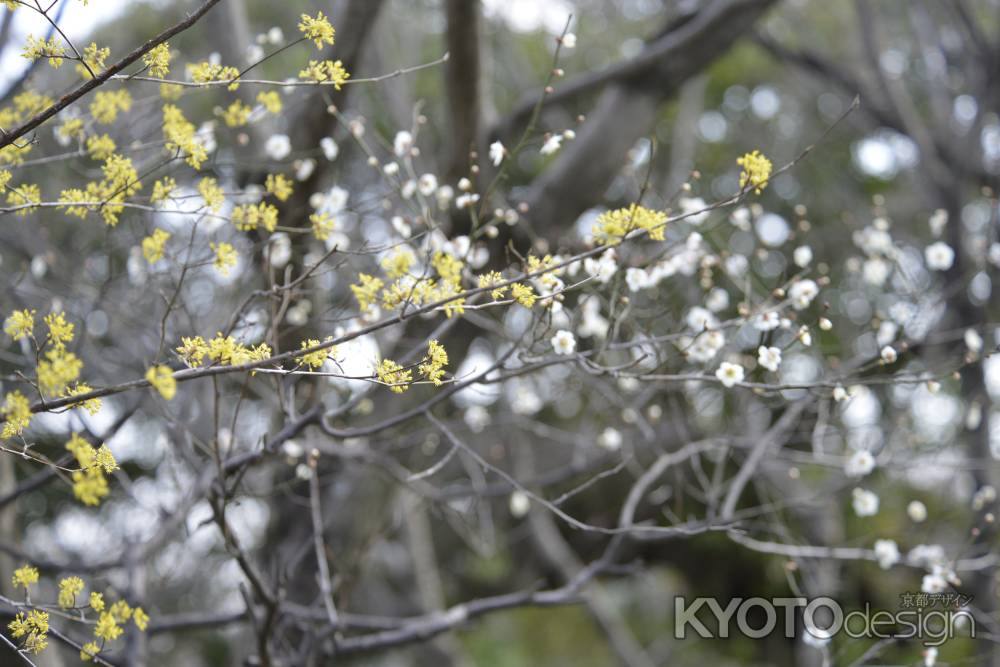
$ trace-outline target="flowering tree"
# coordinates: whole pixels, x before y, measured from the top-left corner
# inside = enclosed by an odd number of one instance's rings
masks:
[[[475,2],[444,2],[445,46],[427,59],[377,65],[364,56],[387,10],[376,0],[270,6],[267,25],[256,25],[243,2],[207,0],[141,34],[121,58],[102,42],[75,43],[53,3],[2,0],[5,27],[26,13],[47,28],[17,45],[30,68],[0,104],[0,259],[4,267],[0,487],[5,657],[13,664],[314,664],[403,647],[413,663],[473,664],[477,650],[454,633],[508,614],[540,610],[554,627],[570,627],[564,608],[582,607],[600,640],[596,664],[654,665],[684,647],[662,642],[670,610],[654,609],[639,623],[630,604],[716,590],[703,571],[706,560],[761,581],[734,590],[863,599],[852,587],[892,570],[889,595],[960,593],[962,610],[995,636],[991,400],[1000,398],[1000,368],[991,354],[990,275],[1000,263],[995,192],[997,119],[973,113],[984,139],[974,153],[960,153],[893,81],[867,107],[868,85],[780,36],[784,14],[769,16],[753,47],[840,89],[817,123],[783,142],[740,139],[711,174],[698,164],[684,136],[711,137],[724,115],[696,112],[709,68],[775,4],[768,0],[716,0],[670,14],[660,30],[621,63],[573,74],[592,3],[539,42],[546,65],[531,72],[530,92],[493,123],[483,61],[486,19]],[[797,184],[872,114],[919,146],[915,177],[931,197],[895,226],[891,195],[858,196],[821,220],[827,194],[803,192]],[[861,664],[878,656],[934,664],[939,649],[800,633],[777,650],[795,664]],[[421,77],[444,78],[441,119],[394,85]],[[992,48],[977,10],[956,1],[948,26]],[[872,72],[884,71],[870,6],[857,3]],[[940,649],[993,664],[991,643],[958,640]],[[942,54],[961,53],[926,12],[917,29],[940,35]],[[657,140],[665,108],[679,94],[671,138]],[[727,648],[699,646],[681,659],[699,664]],[[216,32],[218,52],[195,57]]]

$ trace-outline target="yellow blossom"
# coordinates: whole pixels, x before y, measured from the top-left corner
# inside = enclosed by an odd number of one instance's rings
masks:
[[[39,573],[37,569],[29,565],[24,565],[15,570],[12,577],[12,583],[15,588],[22,587],[26,589],[32,584],[37,583],[39,579]]]
[[[4,397],[4,401],[0,408],[0,415],[4,416],[5,421],[0,432],[0,439],[8,439],[21,434],[28,427],[32,415],[28,399],[19,391],[11,391]]]
[[[165,146],[168,151],[178,151],[186,155],[186,162],[195,169],[200,169],[201,165],[207,158],[207,152],[201,141],[197,138],[195,126],[186,119],[180,109],[174,105],[166,104],[163,107],[163,132],[165,140]]]
[[[268,232],[272,232],[276,229],[278,222],[278,209],[272,204],[265,202],[261,202],[257,204],[244,204],[235,207],[231,213],[230,218],[236,228],[241,231],[253,231],[262,225]]]
[[[236,81],[240,75],[240,71],[235,67],[229,66],[225,66],[204,61],[204,62],[187,65],[188,74],[193,82],[200,83],[208,83],[218,81],[229,81],[228,90],[236,90],[239,84]]]
[[[381,265],[386,272],[389,278],[396,279],[408,274],[412,265],[415,260],[414,254],[408,248],[400,247],[394,252],[382,260]]]
[[[148,263],[152,264],[163,258],[165,244],[172,235],[163,229],[156,228],[150,236],[145,237],[142,241],[142,249],[143,255]]]
[[[103,594],[96,592],[91,592],[89,598],[89,605],[95,612],[99,613],[103,611],[105,607],[105,604],[103,598]]]
[[[25,310],[15,311],[7,318],[4,327],[4,331],[13,338],[14,341],[32,336],[33,332],[35,310]]]
[[[44,321],[49,330],[49,340],[57,347],[61,348],[74,339],[74,324],[66,322],[64,312],[59,313],[51,313],[44,317]]]
[[[222,113],[222,117],[227,126],[232,127],[240,127],[247,124],[252,108],[244,103],[240,100],[236,100],[230,104],[228,108]]]
[[[41,204],[42,198],[39,186],[35,184],[22,184],[14,188],[9,190],[7,196],[7,202],[12,206],[25,207],[18,210],[17,215],[22,216],[27,215],[35,205]]]
[[[605,212],[598,217],[592,228],[592,232],[597,243],[603,244],[622,239],[629,233],[639,229],[647,230],[651,239],[660,241],[664,240],[665,225],[668,219],[666,213],[651,210],[638,204],[634,204],[629,207]]]
[[[520,283],[513,283],[511,286],[511,295],[519,304],[527,308],[532,308],[538,298],[531,286]]]
[[[94,659],[100,651],[100,648],[96,642],[91,641],[86,643],[81,647],[80,655],[81,661],[88,662]]]
[[[144,64],[148,69],[150,76],[160,78],[166,77],[169,72],[169,65],[171,58],[171,54],[168,44],[165,42],[158,45],[143,55],[142,60]]]
[[[215,254],[215,258],[213,264],[217,271],[224,276],[228,276],[232,267],[236,266],[238,259],[238,253],[232,245],[224,242],[217,244],[213,242],[209,245]]]
[[[308,66],[304,69],[300,71],[298,75],[300,79],[316,83],[320,83],[329,81],[334,86],[336,90],[340,90],[350,77],[340,60],[332,61],[328,60],[324,61],[320,61],[310,60]]]
[[[200,180],[197,186],[197,190],[204,200],[206,206],[213,212],[217,212],[225,202],[225,193],[218,184],[215,178],[209,177],[205,177]]]
[[[81,593],[84,587],[84,581],[78,577],[73,576],[62,579],[59,584],[58,602],[61,608],[68,609],[74,607],[76,602],[76,596]]]
[[[73,404],[74,407],[81,407],[87,411],[92,416],[99,413],[102,406],[102,402],[100,398],[90,398]],[[66,396],[71,397],[89,393],[94,389],[87,384],[78,382],[71,388],[66,391]]]
[[[266,191],[274,196],[281,201],[287,201],[289,197],[293,194],[293,188],[292,181],[282,174],[268,174],[265,180],[265,185]]]
[[[125,89],[110,91],[97,91],[90,106],[90,111],[96,122],[103,124],[110,124],[115,122],[120,112],[127,112],[131,109],[133,100],[131,94]]]
[[[328,239],[330,234],[335,230],[335,219],[325,213],[314,213],[309,217],[312,227],[313,236],[318,240],[324,241]]]
[[[392,359],[383,359],[375,368],[377,379],[388,386],[393,393],[404,393],[409,387],[409,383],[412,382],[412,371],[406,370]]]
[[[752,188],[757,195],[765,188],[771,176],[772,170],[772,162],[758,151],[754,150],[737,159],[737,164],[743,168],[740,177],[740,188]]]
[[[156,181],[153,188],[153,192],[151,196],[151,202],[157,204],[165,202],[172,194],[176,190],[177,186],[175,179],[169,176]]]
[[[442,378],[444,374],[443,368],[449,363],[448,355],[444,347],[436,340],[432,340],[429,342],[427,355],[422,363],[418,367],[418,371],[434,384],[439,387],[442,383]]]
[[[105,69],[105,61],[110,55],[110,48],[106,47],[99,47],[96,43],[92,42],[84,49],[82,56],[89,69],[81,63],[76,64],[75,69],[78,74],[85,79],[93,78],[93,74],[98,74]]]
[[[255,99],[270,113],[277,116],[282,111],[283,105],[280,94],[276,91],[260,91]]]
[[[100,135],[93,135],[87,138],[86,143],[86,148],[89,155],[96,160],[105,160],[113,154],[117,148],[116,144],[112,138],[106,134]]]
[[[307,39],[313,40],[317,49],[322,49],[324,43],[334,45],[335,29],[320,10],[314,19],[306,14],[301,14],[301,20],[298,26],[299,29]]]
[[[145,631],[147,628],[149,617],[141,607],[135,607],[132,619],[136,626],[141,631]]]
[[[328,356],[336,353],[336,347],[326,348],[303,354],[299,357],[304,365],[317,369],[321,368]],[[308,339],[301,342],[300,349],[304,350],[321,345],[320,341],[315,339]],[[327,337],[327,342],[332,341],[332,338]]]
[[[110,612],[101,613],[94,632],[95,636],[106,641],[112,641],[119,637],[124,632]]]
[[[176,381],[170,368],[163,365],[158,365],[148,369],[146,373],[145,378],[161,395],[166,400],[172,400],[176,393]]]
[[[351,285],[350,288],[358,302],[362,312],[367,312],[371,306],[376,302],[378,291],[385,285],[381,279],[360,272],[358,276],[360,282],[356,285]]]
[[[25,59],[34,60],[47,56],[50,65],[54,68],[59,68],[62,64],[64,55],[66,57],[66,49],[58,40],[55,36],[48,39],[41,38],[37,38],[29,34],[26,40],[22,55]]]

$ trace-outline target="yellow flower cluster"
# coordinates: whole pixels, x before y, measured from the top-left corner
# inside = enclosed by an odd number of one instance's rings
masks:
[[[170,233],[162,229],[156,228],[150,236],[145,237],[142,241],[142,249],[143,255],[147,262],[152,264],[163,258],[165,245],[171,236]]]
[[[217,271],[224,276],[228,276],[231,269],[238,263],[238,254],[234,247],[229,243],[223,242],[217,244],[213,242],[209,245],[215,254],[215,258],[213,264]]]
[[[125,88],[113,91],[99,91],[94,95],[94,99],[90,106],[90,111],[95,121],[101,124],[111,124],[117,120],[119,113],[130,111],[133,101],[131,94]]]
[[[412,382],[412,371],[406,369],[391,359],[383,359],[376,367],[375,371],[377,379],[381,382],[389,386],[390,390],[395,393],[404,393],[409,387],[409,383]]]
[[[7,202],[12,206],[21,206],[26,207],[16,211],[19,216],[27,215],[33,207],[41,203],[42,199],[39,186],[35,184],[22,184],[8,191]]]
[[[538,298],[532,286],[521,283],[513,283],[511,286],[511,295],[517,303],[528,309],[533,307]]]
[[[330,45],[334,45],[335,29],[320,10],[315,18],[311,17],[306,14],[302,14],[298,28],[307,39],[313,40],[317,49],[322,49],[325,42]]]
[[[81,407],[87,411],[92,416],[97,414],[100,410],[102,406],[102,402],[100,398],[91,398],[72,404],[76,407]],[[78,383],[66,391],[66,396],[71,397],[89,393],[94,389],[86,383]]]
[[[256,98],[257,102],[263,106],[268,112],[274,115],[279,115],[283,108],[283,104],[279,93],[275,91],[260,91]]]
[[[150,50],[142,56],[142,61],[147,68],[150,76],[160,78],[166,77],[169,72],[169,65],[171,58],[171,54],[168,44],[164,42]]]
[[[737,164],[743,168],[740,177],[740,188],[752,188],[757,195],[765,188],[771,176],[773,166],[770,160],[758,151],[754,150],[737,159]]]
[[[252,108],[239,100],[235,100],[222,114],[222,118],[228,127],[241,127],[247,124]]]
[[[176,393],[176,381],[170,368],[164,365],[158,365],[149,368],[146,373],[145,378],[155,390],[156,389],[165,400],[169,401],[173,399]]]
[[[76,459],[79,469],[72,473],[73,489],[75,497],[85,505],[96,506],[110,492],[106,477],[119,467],[112,453],[105,443],[99,448],[94,447],[75,432],[66,444],[66,448]]]
[[[83,367],[83,362],[74,354],[61,347],[58,347],[47,352],[44,360],[40,360],[37,365],[37,374],[39,387],[43,393],[52,396],[59,396],[64,394],[71,383],[77,380]]]
[[[30,402],[20,391],[12,391],[4,396],[4,401],[0,408],[0,415],[5,419],[0,435],[0,439],[8,439],[21,434],[29,425],[31,417]]]
[[[478,276],[478,288],[485,288],[502,283],[504,280],[502,274],[496,270],[488,273]],[[491,297],[495,300],[501,299],[505,294],[510,286],[504,286],[491,290]]]
[[[24,338],[31,337],[33,333],[35,310],[30,310],[25,309],[12,312],[5,322],[4,331],[16,341]]]
[[[378,299],[378,292],[382,289],[384,282],[379,278],[362,273],[358,273],[359,283],[349,286],[359,304],[361,312],[367,312]]]
[[[317,240],[325,241],[335,229],[336,225],[335,219],[327,213],[315,213],[310,215],[309,219],[312,226],[312,233]]]
[[[86,47],[82,55],[87,66],[81,63],[77,63],[75,69],[78,74],[85,79],[93,78],[91,72],[97,74],[104,70],[106,60],[110,55],[110,48],[105,47],[103,49],[93,42]]]
[[[53,99],[32,90],[27,90],[13,97],[13,106],[0,108],[0,127],[11,128],[36,115],[53,104]],[[31,151],[36,142],[15,142],[5,147],[0,150],[0,164],[18,165],[22,163]]]
[[[12,576],[12,585],[16,588],[24,588],[27,590],[30,585],[38,582],[39,578],[39,573],[37,569],[29,565],[25,565],[16,569]]]
[[[302,363],[310,368],[317,369],[321,368],[323,364],[329,356],[336,354],[336,346],[326,348],[303,354],[299,357]],[[308,339],[302,341],[300,345],[300,350],[304,350],[321,345],[320,341],[316,339]],[[328,336],[325,342],[330,342],[334,339]]]
[[[272,352],[270,347],[266,343],[261,343],[254,347],[248,347],[238,342],[230,336],[224,336],[221,332],[216,334],[215,338],[206,342],[201,336],[187,337],[182,337],[182,345],[175,350],[187,366],[194,368],[201,365],[206,358],[211,362],[234,366],[267,359],[271,356]]]
[[[54,68],[59,68],[62,64],[64,55],[66,57],[66,49],[54,36],[47,40],[43,38],[37,38],[29,34],[22,53],[22,57],[33,61],[39,58],[47,57],[50,65]]]
[[[138,192],[143,187],[130,158],[115,154],[107,158],[102,168],[104,179],[99,182],[89,182],[84,189],[74,188],[61,191],[59,200],[68,215],[85,218],[91,210],[97,208],[107,225],[113,227],[117,225],[127,199]]]
[[[211,177],[205,177],[200,180],[197,186],[197,190],[202,197],[206,205],[210,211],[216,212],[222,207],[225,202],[225,194],[222,188],[218,184],[215,178]]]
[[[74,325],[66,321],[64,312],[46,314],[43,320],[49,330],[48,341],[58,348],[64,348],[67,343],[72,342],[74,335]]]
[[[229,90],[235,90],[240,86],[236,81],[240,75],[240,71],[236,67],[210,63],[211,62],[205,61],[204,62],[187,65],[188,74],[192,81],[196,83],[208,83],[218,81],[230,81]]]
[[[154,185],[151,197],[151,202],[155,204],[163,203],[172,196],[173,192],[177,189],[177,184],[174,178],[168,176],[156,181]]]
[[[444,374],[444,368],[449,362],[448,354],[443,346],[436,339],[429,342],[427,355],[418,367],[418,371],[435,385],[440,387]]]
[[[49,613],[32,609],[25,616],[24,612],[18,612],[14,620],[7,626],[13,638],[21,640],[21,649],[29,653],[38,654],[47,647],[47,633],[49,629]]]
[[[305,81],[309,81],[315,83],[321,83],[329,81],[334,86],[336,90],[340,90],[350,77],[350,75],[343,66],[342,61],[338,60],[334,61],[327,60],[321,61],[310,60],[308,66],[299,72],[298,77]]]
[[[200,169],[201,165],[207,158],[207,152],[202,142],[197,139],[195,126],[186,119],[180,109],[174,105],[166,104],[163,107],[163,133],[166,141],[165,146],[168,151],[179,151],[185,155],[187,163],[194,169]]]
[[[598,217],[592,228],[592,233],[597,243],[604,244],[622,239],[628,234],[636,230],[642,229],[647,230],[651,239],[660,241],[664,240],[665,225],[668,219],[666,213],[651,210],[638,204],[634,204],[629,207],[605,212]]]
[[[389,278],[394,279],[400,278],[408,274],[415,260],[414,254],[408,248],[400,247],[381,261],[381,266]]]
[[[230,218],[236,228],[241,231],[252,231],[261,226],[269,232],[273,232],[276,228],[278,223],[278,209],[272,204],[265,202],[255,204],[248,204],[236,206],[231,213]]]
[[[93,135],[87,138],[86,143],[86,149],[91,158],[95,160],[105,160],[115,153],[117,146],[113,139],[106,133],[101,135]]]
[[[74,139],[78,139],[82,137],[85,129],[83,118],[73,117],[65,120],[57,129],[57,133],[60,138],[70,141]]]
[[[59,583],[58,603],[61,608],[68,609],[75,607],[76,603],[76,596],[83,591],[84,583],[82,579],[78,577],[73,576],[62,579]]]
[[[292,181],[282,174],[268,174],[265,181],[265,186],[267,193],[274,195],[279,200],[283,202],[288,200],[294,191]]]

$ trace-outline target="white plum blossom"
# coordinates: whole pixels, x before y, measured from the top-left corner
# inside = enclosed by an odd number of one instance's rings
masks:
[[[622,435],[618,430],[607,426],[597,438],[597,445],[609,451],[616,451],[621,448],[623,441]]]
[[[563,355],[572,355],[576,348],[576,340],[572,332],[565,330],[558,330],[551,340],[552,347],[556,354]]]
[[[973,328],[968,328],[963,335],[964,342],[969,351],[976,355],[977,355],[982,351],[984,343],[982,336]]]
[[[691,224],[696,226],[702,224],[708,217],[710,212],[706,210],[707,205],[704,199],[698,197],[690,198],[684,197],[679,200],[679,204],[682,216],[684,216],[684,220]]]
[[[859,478],[866,476],[875,468],[876,462],[874,456],[867,450],[859,450],[852,455],[846,462],[844,468],[845,473],[848,477]]]
[[[716,316],[710,311],[700,306],[696,306],[690,309],[685,319],[688,328],[697,332],[716,329],[719,327],[719,322]]]
[[[874,552],[879,565],[883,570],[887,570],[900,561],[900,551],[895,541],[890,539],[880,539],[875,541]]]
[[[752,324],[755,329],[762,332],[767,332],[777,329],[781,323],[781,317],[777,311],[766,311],[759,314],[753,318]]]
[[[541,155],[552,155],[560,149],[563,139],[562,135],[553,134],[546,139],[540,150]]]
[[[579,303],[579,309],[582,315],[582,320],[581,324],[577,329],[578,335],[585,338],[594,337],[601,338],[605,337],[610,327],[610,322],[600,314],[600,300],[595,296],[587,296]]]
[[[746,274],[749,267],[749,262],[745,256],[740,254],[734,254],[725,259],[725,269],[728,274],[734,278],[739,278]]]
[[[907,506],[907,515],[914,523],[922,523],[927,517],[927,509],[923,502],[916,500],[912,500]]]
[[[680,347],[690,361],[697,363],[707,363],[711,361],[725,345],[726,340],[724,334],[720,331],[716,330],[703,333],[693,340],[687,337],[681,338],[679,342]]]
[[[858,517],[867,517],[875,515],[879,509],[879,498],[874,492],[859,488],[855,488],[852,493],[852,505],[855,512]]]
[[[833,391],[833,396],[834,400],[838,402],[842,402],[848,400],[849,395],[846,389],[842,385],[837,385]]]
[[[454,199],[454,189],[448,185],[444,185],[439,187],[436,193],[437,202],[439,209],[443,211],[448,209],[452,200]]]
[[[618,268],[616,256],[613,248],[609,248],[597,259],[589,257],[584,260],[583,268],[588,274],[596,279],[599,283],[604,284],[608,283],[614,275]]]
[[[862,276],[866,283],[873,286],[883,286],[891,273],[893,267],[890,263],[879,257],[875,257],[865,261],[862,270]]]
[[[466,409],[463,415],[463,419],[466,424],[473,433],[481,433],[489,425],[491,418],[488,410],[484,407],[480,405],[472,405]]]
[[[807,279],[798,281],[791,285],[788,291],[788,296],[794,308],[798,310],[803,310],[809,306],[819,293],[819,288],[815,281]]]
[[[429,197],[437,191],[438,187],[438,181],[435,175],[430,173],[426,173],[421,175],[417,182],[417,189],[420,194],[425,197]]]
[[[645,269],[634,267],[629,267],[626,272],[626,282],[631,292],[636,292],[650,286],[650,277]]]
[[[935,271],[946,271],[951,268],[954,262],[955,254],[953,249],[943,242],[939,241],[930,245],[925,248],[924,253],[925,259],[928,269]]]
[[[517,490],[512,493],[509,499],[509,510],[512,516],[516,518],[520,518],[526,515],[530,508],[530,499],[524,492]]]
[[[329,161],[335,160],[339,154],[339,147],[336,141],[330,137],[325,137],[320,140],[320,146],[325,158]]]
[[[391,176],[395,175],[399,173],[399,167],[398,163],[394,162],[390,162],[385,164],[382,169],[384,174]]]
[[[411,133],[407,131],[398,131],[394,138],[393,145],[394,153],[399,157],[404,157],[409,153],[413,146],[413,137]]]
[[[456,198],[455,202],[457,207],[461,209],[466,208],[470,208],[479,201],[479,195],[475,193],[463,193]]]
[[[812,340],[811,332],[808,326],[804,325],[799,328],[797,335],[797,339],[805,346],[811,346]]]
[[[562,46],[567,49],[571,49],[575,48],[577,42],[577,38],[575,34],[568,31],[561,39]]]
[[[271,136],[266,140],[264,148],[266,155],[273,160],[283,160],[291,153],[291,143],[289,137],[283,134],[276,134]]]
[[[504,158],[506,150],[503,144],[499,140],[490,144],[489,149],[489,158],[494,166],[499,166]]]
[[[813,252],[810,246],[800,246],[795,249],[793,253],[793,260],[796,265],[801,268],[807,267],[813,261]]]
[[[949,215],[947,210],[939,208],[933,212],[928,221],[931,232],[935,237],[939,237],[948,223]]]
[[[715,287],[706,295],[705,302],[706,307],[713,312],[719,312],[729,307],[730,301],[729,293],[724,289],[720,287]]]
[[[945,592],[948,588],[948,580],[945,578],[943,570],[939,566],[935,566],[932,572],[923,576],[921,586],[921,592],[931,594],[939,594]]]
[[[758,351],[758,364],[762,367],[772,372],[777,372],[781,362],[781,352],[780,348],[776,347],[759,346]]]
[[[750,230],[750,225],[751,213],[749,209],[745,207],[740,207],[733,211],[730,216],[731,223],[739,229],[746,231]]]
[[[891,346],[886,346],[881,349],[880,356],[881,360],[886,364],[894,364],[898,357],[896,350]]]
[[[730,388],[743,381],[744,377],[744,369],[741,365],[728,362],[723,362],[717,370],[715,375],[725,388]]]

